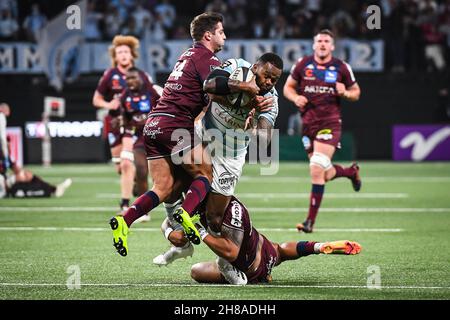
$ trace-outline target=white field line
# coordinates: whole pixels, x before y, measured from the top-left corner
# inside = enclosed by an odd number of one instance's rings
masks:
[[[235,285],[225,284],[188,284],[166,283],[82,283],[79,285],[86,287],[141,287],[145,288],[160,287],[198,287],[202,288],[209,287],[215,287],[219,288],[228,287],[236,287]],[[277,288],[298,288],[327,289],[370,289],[366,286],[358,285],[289,285],[264,284],[260,285],[248,285],[244,287],[238,287],[242,289]],[[67,287],[67,284],[59,283],[0,283],[0,286],[9,287]],[[381,290],[386,289],[401,290],[405,289],[420,290],[437,290],[441,289],[445,290],[449,290],[450,286],[381,286]]]
[[[409,193],[326,193],[326,198],[341,199],[388,199],[409,198]],[[311,194],[309,193],[239,193],[239,198],[256,199],[296,199],[303,198],[309,199]],[[115,199],[120,198],[120,194],[112,193],[98,193],[95,198],[104,199]]]
[[[450,208],[414,208],[392,207],[361,207],[357,208],[321,208],[320,212],[345,213],[351,212],[360,213],[378,213],[382,212],[397,213],[445,213],[450,212]],[[118,211],[118,207],[13,207],[0,207],[0,212],[39,212],[43,211],[50,212],[107,212],[113,213]],[[291,208],[275,207],[251,207],[249,210],[250,214],[254,212],[296,213],[308,210],[306,207]],[[165,211],[161,206],[151,211],[160,213]]]
[[[423,177],[415,176],[410,177],[403,176],[393,177],[395,176],[386,177],[382,176],[372,177],[368,177],[362,176],[363,183],[384,183],[388,182],[393,183],[450,183],[450,177]],[[239,183],[283,183],[281,184],[290,183],[294,184],[299,183],[310,183],[310,178],[305,175],[295,177],[271,176],[243,176],[239,179]],[[119,177],[73,177],[72,180],[76,183],[112,183],[119,184],[120,182]],[[52,181],[63,180],[71,176],[69,174],[65,176],[50,176]],[[348,183],[348,179],[339,179],[332,182],[333,183]]]
[[[110,228],[94,227],[34,227],[25,226],[21,227],[0,227],[0,231],[63,231],[86,232],[103,232],[110,231]],[[317,232],[353,232],[357,233],[368,232],[401,232],[405,229],[395,228],[388,229],[384,228],[318,228],[314,230]],[[264,232],[299,232],[294,228],[258,228],[259,231]],[[131,230],[134,232],[161,232],[160,228],[132,228]]]

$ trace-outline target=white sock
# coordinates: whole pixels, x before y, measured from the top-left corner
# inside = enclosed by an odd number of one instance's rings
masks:
[[[321,253],[320,252],[320,250],[322,246],[324,243],[316,243],[314,246],[314,252],[317,254]]]

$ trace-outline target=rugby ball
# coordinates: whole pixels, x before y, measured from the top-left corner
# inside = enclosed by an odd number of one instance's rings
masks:
[[[228,101],[235,107],[242,107],[247,105],[252,99],[250,95],[244,92],[237,93],[232,93],[227,96]],[[233,71],[229,77],[229,79],[236,80],[244,82],[250,82],[254,75],[250,68],[244,67],[239,67]]]

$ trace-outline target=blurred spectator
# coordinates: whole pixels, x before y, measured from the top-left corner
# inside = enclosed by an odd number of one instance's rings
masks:
[[[140,38],[141,36],[141,34],[139,34],[138,29],[137,30],[135,19],[132,17],[130,17],[122,29],[121,34],[126,35],[135,36],[133,37]]]
[[[287,25],[285,17],[282,15],[277,15],[274,20],[271,21],[269,29],[269,38],[274,39],[282,39],[286,38],[287,32]]]
[[[102,36],[99,26],[100,21],[103,20],[103,14],[99,12],[95,11],[95,2],[91,0],[88,4],[86,19],[85,26],[85,36],[88,41],[90,41],[101,40]]]
[[[446,65],[444,49],[444,34],[440,32],[438,23],[439,23],[437,8],[435,1],[425,1],[419,5],[419,10],[421,10],[421,15],[419,18],[419,24],[422,31],[425,45],[425,57],[427,64],[427,70],[431,71],[434,69],[441,71],[445,70]]]
[[[173,27],[175,19],[176,19],[176,11],[174,5],[170,3],[170,0],[162,0],[155,8],[155,13],[160,16],[160,21],[162,22],[162,26],[167,29],[171,29]]]
[[[145,28],[146,25],[151,24],[151,23],[154,19],[151,13],[139,3],[133,11],[132,16],[135,22],[135,25],[136,33],[142,36],[143,36]]]
[[[33,4],[31,8],[31,13],[25,19],[23,23],[23,27],[27,38],[27,40],[34,42],[38,40],[39,34],[40,29],[44,27],[47,21],[47,19],[45,15],[40,12],[40,8],[37,4]]]
[[[4,10],[8,10],[11,12],[12,18],[13,16],[16,20],[18,17],[18,11],[17,0],[0,0],[0,12]]]
[[[111,4],[108,7],[107,12],[105,16],[105,33],[106,39],[111,39],[116,35],[120,33],[120,29],[123,22],[117,8]]]
[[[18,33],[19,29],[19,26],[16,20],[12,15],[10,10],[8,9],[2,9],[0,13],[0,39],[3,41],[13,40],[17,40]]]

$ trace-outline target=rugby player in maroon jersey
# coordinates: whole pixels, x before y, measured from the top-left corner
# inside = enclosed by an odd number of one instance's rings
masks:
[[[354,255],[360,253],[361,245],[357,242],[346,240],[333,241],[329,242],[299,241],[284,242],[280,244],[270,241],[253,227],[248,210],[234,195],[224,213],[220,236],[212,236],[202,227],[198,227],[203,241],[219,258],[215,261],[197,263],[191,267],[191,277],[198,282],[205,283],[227,283],[243,285],[249,283],[253,284],[272,281],[271,271],[274,267],[287,260],[295,260],[313,254],[335,254]],[[173,230],[168,234],[168,238],[175,246],[182,246],[187,242],[183,230]],[[201,212],[203,226],[207,227],[205,213]],[[204,206],[200,206],[200,211],[204,211]]]
[[[134,171],[133,154],[126,151],[122,152],[122,141],[120,131],[120,95],[126,87],[125,73],[134,65],[139,55],[138,51],[139,47],[139,40],[132,36],[126,36],[119,35],[115,36],[109,49],[109,53],[112,63],[112,67],[106,70],[100,80],[94,94],[92,102],[95,107],[101,109],[108,110],[108,114],[104,120],[104,132],[109,144],[113,163],[115,163],[117,172],[121,175],[121,199],[120,206],[122,211],[128,209],[129,203],[133,191]],[[151,77],[142,71],[139,71],[145,81],[154,86],[157,91],[162,88],[152,84]]]
[[[162,202],[172,203],[178,200],[179,192],[174,192],[176,181],[175,171],[177,164],[194,179],[188,189],[181,207],[175,214],[194,244],[200,243],[199,233],[192,221],[191,217],[198,205],[204,198],[209,190],[212,177],[211,161],[207,152],[199,139],[195,138],[194,122],[196,118],[208,103],[208,96],[203,90],[203,84],[212,69],[220,65],[220,61],[214,54],[222,49],[226,38],[223,27],[223,18],[220,14],[209,12],[196,16],[191,23],[190,27],[191,35],[194,41],[194,45],[180,56],[167,80],[161,97],[158,103],[148,116],[147,122],[144,128],[144,135],[147,157],[153,182],[153,188],[138,198],[122,217],[118,216],[111,218],[110,224],[113,231],[114,245],[119,254],[126,256],[128,251],[127,240],[128,228],[134,221],[154,208]],[[181,159],[180,163],[174,164],[174,158]]]
[[[312,187],[308,216],[304,222],[297,225],[298,230],[308,233],[312,232],[324,192],[325,183],[336,178],[345,177],[350,179],[355,191],[359,191],[361,187],[361,180],[359,174],[359,166],[355,163],[346,168],[332,163],[332,158],[337,148],[340,148],[340,142],[342,126],[341,113],[341,99],[356,101],[360,98],[360,89],[356,81],[351,68],[347,63],[332,56],[334,48],[334,37],[330,30],[322,30],[314,38],[313,48],[314,54],[300,59],[292,68],[283,90],[285,97],[294,103],[301,113],[302,121],[302,141],[310,161],[310,172]]]
[[[156,104],[160,96],[151,84],[143,79],[140,69],[132,66],[126,73],[126,81],[127,87],[121,95],[121,113],[123,121],[121,130],[123,135],[122,140],[122,150],[134,154],[134,158],[136,182],[136,190],[139,195],[144,194],[148,189],[148,167],[146,157],[143,130],[145,123],[147,119],[147,115]]]

